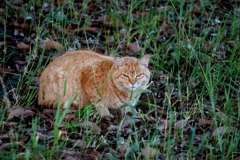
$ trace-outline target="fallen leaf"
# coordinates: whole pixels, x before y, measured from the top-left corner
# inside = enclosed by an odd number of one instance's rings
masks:
[[[213,126],[214,124],[213,120],[211,120],[199,119],[198,124],[198,126]]]
[[[83,148],[87,147],[88,143],[86,141],[79,139],[68,139],[68,141],[73,143],[73,147],[76,147]]]
[[[98,160],[100,158],[101,154],[97,151],[92,151],[90,154],[93,160]]]
[[[2,134],[4,135],[0,135],[0,139],[5,139],[9,138],[9,135],[7,134]]]
[[[68,132],[64,130],[60,130],[59,133],[59,135],[67,135],[68,133]],[[59,126],[59,128],[60,128],[60,127]]]
[[[225,121],[229,119],[229,117],[225,114],[221,112],[217,112],[216,114],[218,118]]]
[[[211,137],[215,137],[219,135],[219,136],[223,136],[225,134],[234,133],[232,132],[237,132],[237,129],[231,126],[221,126],[223,127],[219,127],[214,130],[211,136]]]
[[[106,153],[105,156],[108,160],[117,160],[117,159],[114,155],[110,153]]]
[[[6,73],[10,73],[14,71],[14,69],[6,68],[2,69],[4,68],[0,68],[0,73],[2,74]]]
[[[10,126],[14,126],[18,124],[17,122],[3,122],[3,125],[9,127]]]
[[[233,159],[234,160],[240,160],[240,156]]]
[[[69,155],[65,157],[65,160],[76,160],[78,159],[73,157]]]
[[[59,43],[55,41],[52,41],[47,38],[46,41],[45,39],[41,45],[41,49],[42,49],[46,48],[46,50],[57,49],[62,50],[64,47]]]
[[[0,12],[1,14],[6,12],[7,11],[3,8],[0,8]]]
[[[23,13],[24,12],[22,8],[23,7],[19,7],[15,5],[8,5],[9,7],[18,11],[19,12]]]
[[[158,150],[154,148],[150,147],[147,147],[141,150],[142,151],[142,155],[147,159],[155,159],[156,155],[158,152]]]
[[[14,5],[20,5],[24,3],[23,0],[14,0],[14,2],[13,0],[11,4]]]
[[[131,43],[126,46],[132,51],[135,52],[140,52],[141,51],[141,47],[137,44]]]
[[[24,143],[20,142],[16,142],[12,143],[4,143],[0,146],[0,150],[10,150],[11,148],[11,146],[21,145]]]
[[[187,120],[180,120],[176,122],[175,121],[174,128],[177,129],[182,129],[186,126],[187,122]]]
[[[128,120],[124,120],[121,127],[124,128],[129,127],[131,125],[141,122],[141,120],[139,119],[126,119]]]
[[[20,64],[21,65],[26,64],[26,62],[24,61],[18,60],[13,62]]]
[[[70,1],[66,0],[57,0],[59,1],[54,1],[55,4],[60,5],[64,5],[68,3]]]
[[[150,13],[146,11],[141,11],[143,12],[140,12],[136,15],[139,16],[146,16]]]
[[[33,116],[35,113],[32,111],[27,109],[21,108],[15,108],[17,109],[13,109],[13,110],[9,112],[9,115],[8,120],[12,119],[14,117],[26,116],[24,117]]]
[[[93,27],[87,27],[83,29],[80,31],[88,32],[86,33],[98,34],[99,32],[99,30],[97,28]]]
[[[167,112],[160,108],[157,108],[156,110],[157,114],[162,115],[167,115]],[[162,100],[157,99],[160,103],[161,101]]]
[[[161,29],[173,29],[174,28],[172,24],[167,23],[164,22],[163,24],[162,22]]]
[[[96,123],[91,122],[87,121],[88,122],[84,122],[80,124],[80,126],[85,127],[94,132],[94,133],[98,133],[101,132],[100,126],[99,128]]]
[[[39,133],[37,133],[37,138],[40,140],[48,140],[54,138],[54,136],[50,136],[45,134]]]
[[[24,42],[21,42],[17,43],[17,48],[20,49],[30,49],[30,46],[25,44]]]
[[[118,126],[114,125],[111,124],[107,129],[108,130],[117,130],[118,128]]]
[[[112,26],[116,26],[120,28],[126,28],[125,24],[120,21],[116,19],[112,19],[108,16],[104,17],[101,17],[95,20],[94,22],[98,22],[99,24],[99,22],[105,24],[103,25]]]
[[[158,124],[157,128],[159,131],[163,131],[167,129],[169,124],[168,125],[169,121],[167,120],[161,120],[161,122],[162,123]]]
[[[29,27],[30,27],[28,23],[24,23],[20,25],[23,29],[29,29]]]
[[[122,145],[126,142],[125,141],[123,137],[120,137],[118,141],[118,144]]]

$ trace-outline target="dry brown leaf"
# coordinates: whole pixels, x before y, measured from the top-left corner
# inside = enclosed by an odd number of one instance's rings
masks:
[[[14,126],[18,124],[17,122],[3,122],[3,125],[9,127],[10,126]]]
[[[75,118],[76,116],[73,114],[65,114],[67,115],[63,118],[66,120],[71,120]]]
[[[211,120],[199,119],[198,124],[198,126],[213,126],[214,124],[213,120]]]
[[[70,1],[66,0],[57,0],[59,1],[54,1],[54,3],[60,5],[64,5],[68,3]]]
[[[18,11],[22,13],[24,12],[22,8],[23,7],[19,7],[15,5],[8,5],[9,7]]]
[[[161,121],[160,125],[159,123],[157,128],[160,132],[166,130],[168,128],[169,122],[168,120],[161,120]]]
[[[9,135],[7,134],[2,134],[4,135],[0,135],[0,139],[5,139],[9,138]]]
[[[30,46],[25,44],[24,42],[18,42],[17,44],[17,48],[20,49],[30,49]]]
[[[59,43],[55,41],[52,41],[47,38],[46,41],[45,39],[41,45],[41,49],[42,49],[46,48],[46,50],[57,49],[62,50],[64,47]]]
[[[4,68],[0,68],[0,73],[3,73],[1,74],[6,73],[10,73],[14,71],[14,69],[6,68],[2,69]]]
[[[116,159],[116,157],[111,153],[106,153],[105,156],[106,158],[103,160],[107,160]]]
[[[62,130],[60,130],[59,133],[61,135],[67,135],[68,133],[68,131]],[[60,128],[60,127],[59,126],[59,128]]]
[[[141,51],[141,47],[137,44],[131,43],[126,46],[132,51],[135,52],[140,52]]]
[[[167,4],[166,6],[162,6],[158,8],[157,9],[158,12],[163,12],[172,7],[168,6]]]
[[[227,134],[237,132],[237,129],[231,126],[221,126],[223,127],[219,127],[214,130],[211,137],[215,137],[219,135],[220,136],[224,136],[222,135]]]
[[[90,154],[93,160],[98,160],[100,158],[101,154],[97,151],[92,151]]]
[[[147,159],[150,159],[148,158],[153,159],[154,159],[156,155],[158,152],[158,150],[154,148],[150,147],[147,147],[141,150],[142,151],[142,155]]]
[[[43,111],[44,115],[46,113],[51,114],[55,114],[56,110],[52,109],[44,109]]]
[[[95,20],[94,22],[99,22],[104,24],[108,26],[113,26],[111,25],[117,26],[121,28],[126,28],[126,25],[121,22],[121,21],[114,19],[112,19],[108,16],[104,17],[101,17]]]
[[[24,3],[23,0],[15,0],[10,4],[15,5],[20,5]]]
[[[54,138],[53,136],[45,135],[47,134],[37,133],[37,138],[40,140],[44,140]]]
[[[220,118],[222,120],[228,120],[229,118],[227,115],[221,112],[217,112],[216,114],[218,118]]]
[[[118,128],[118,126],[114,125],[111,124],[107,129],[108,130],[117,130]]]
[[[170,29],[174,28],[172,24],[167,23],[162,23],[161,28],[162,29]]]
[[[141,11],[143,12],[140,12],[136,15],[139,16],[146,16],[150,13],[146,11]]]
[[[25,117],[32,116],[35,114],[33,111],[27,109],[21,108],[15,108],[17,109],[13,109],[13,110],[9,112],[9,115],[8,120],[12,119],[14,117],[27,116]]]
[[[121,127],[124,128],[129,127],[131,125],[141,122],[141,120],[139,119],[126,119],[128,120],[124,120]]]
[[[21,26],[21,28],[25,29],[29,29],[29,27],[30,27],[28,23],[23,23],[19,26]]]
[[[68,141],[69,141],[73,143],[74,143],[73,147],[78,147],[83,148],[87,147],[88,143],[86,141],[79,139],[68,139]]]
[[[83,31],[94,34],[98,34],[99,32],[99,30],[97,28],[93,27],[85,27],[87,28],[80,30]]]
[[[69,155],[68,154],[65,158],[65,160],[77,160],[77,158],[75,158]]]
[[[175,121],[174,128],[177,129],[182,129],[186,126],[187,122],[187,120],[180,120],[176,122]]]
[[[26,62],[24,61],[18,60],[13,62],[17,63],[21,65],[24,64],[26,64]]]
[[[167,112],[160,108],[157,108],[156,110],[157,114],[162,115],[167,115]],[[158,102],[161,102],[163,100],[157,99]]]
[[[98,133],[101,132],[101,128],[97,126],[97,124],[92,122],[86,121],[88,122],[84,122],[80,124],[80,126],[85,127],[94,132],[94,133]]]
[[[5,13],[6,11],[4,8],[0,8],[0,13]]]
[[[233,159],[234,160],[240,160],[240,156]]]
[[[20,142],[15,142],[13,143],[4,143],[0,146],[0,150],[8,150],[12,148],[9,148],[13,145],[21,145],[24,143]]]
[[[121,145],[120,144],[118,150],[123,154],[125,154],[129,148],[129,143],[125,143]]]

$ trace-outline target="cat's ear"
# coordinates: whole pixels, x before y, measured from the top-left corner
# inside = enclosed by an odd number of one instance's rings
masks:
[[[119,57],[114,57],[113,62],[114,60],[114,64],[116,68],[117,69],[124,67],[123,66],[123,62],[121,58]]]
[[[150,55],[144,55],[140,60],[140,65],[143,66],[147,68],[148,66],[149,61],[150,59]]]

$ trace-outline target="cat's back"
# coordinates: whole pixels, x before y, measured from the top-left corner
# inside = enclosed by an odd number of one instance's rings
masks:
[[[44,71],[43,74],[46,72],[55,71],[53,72],[65,71],[71,68],[75,70],[79,68],[79,67],[84,68],[82,67],[95,66],[93,65],[99,66],[104,68],[104,66],[111,66],[113,63],[113,57],[102,55],[92,51],[84,50],[80,50],[78,51],[74,51],[68,52],[60,56],[50,63]]]
[[[111,57],[102,55],[92,51],[82,50],[78,50],[80,51],[74,51],[68,52],[61,56],[55,59],[50,65],[56,63],[65,64],[70,62],[75,63],[85,63],[97,61],[113,61],[113,58]]]

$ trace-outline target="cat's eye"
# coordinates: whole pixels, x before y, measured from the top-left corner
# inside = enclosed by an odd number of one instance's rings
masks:
[[[125,74],[122,74],[123,77],[128,78],[129,78],[129,76]]]
[[[136,77],[138,77],[138,78],[142,76],[144,74],[137,74]]]

